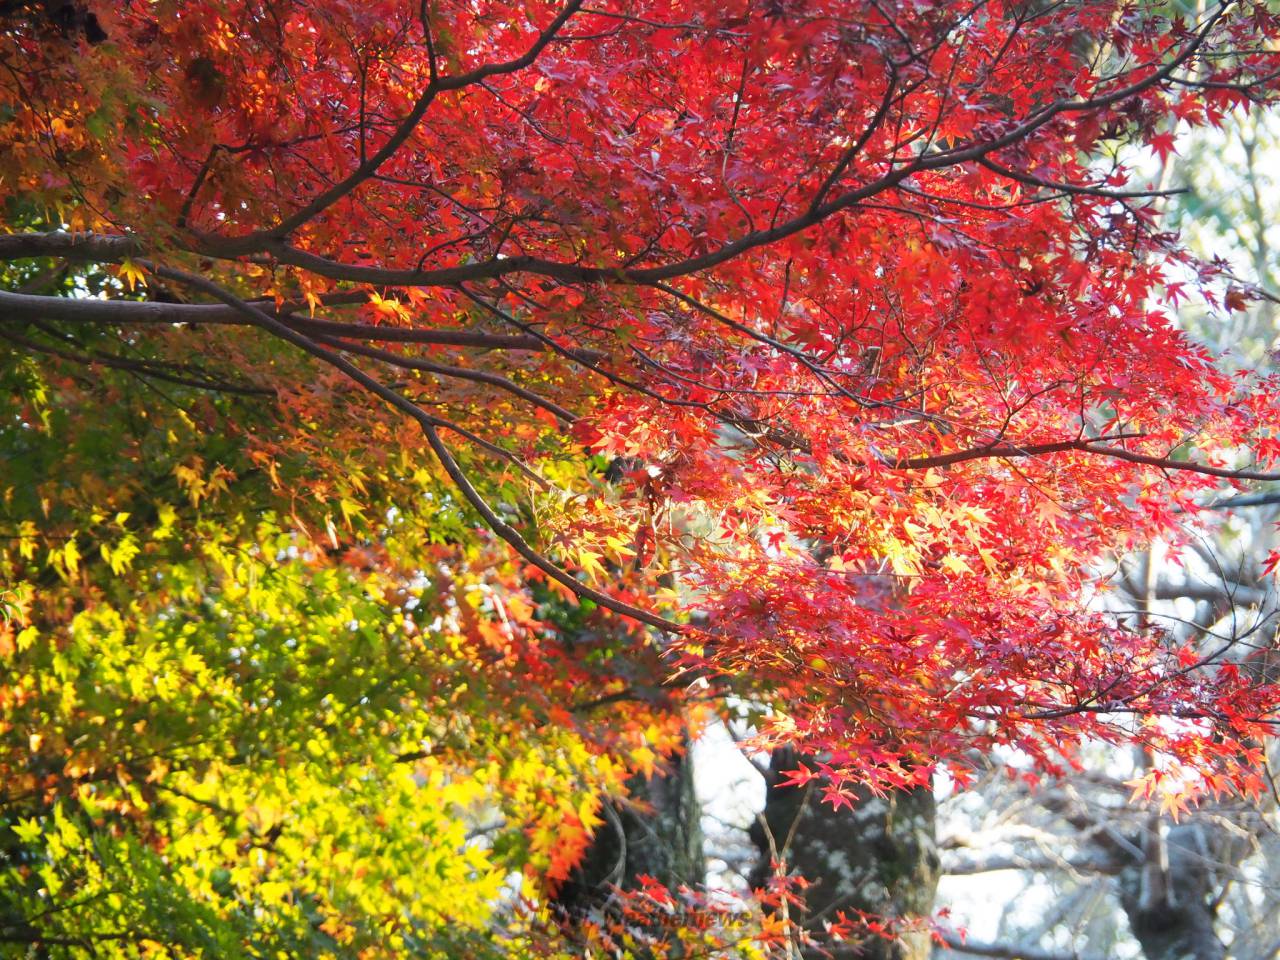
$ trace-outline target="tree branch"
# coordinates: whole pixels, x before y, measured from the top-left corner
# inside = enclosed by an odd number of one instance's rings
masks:
[[[943,933],[941,938],[947,949],[962,953],[1005,960],[1103,960],[1103,958],[1077,952],[1059,953],[1032,947],[1023,947],[967,940],[953,934]]]
[[[515,72],[532,64],[565,24],[582,5],[583,0],[570,0],[547,28],[541,32],[526,52],[520,57],[501,63],[482,66],[463,74],[451,77],[435,76],[435,58],[430,58],[432,78],[412,108],[381,148],[361,163],[352,173],[268,230],[242,238],[228,239],[207,236],[204,240],[227,256],[257,252],[261,240],[271,237],[281,238],[287,236],[326,210],[373,176],[387,160],[391,158],[410,137],[438,94],[449,91],[456,91],[494,76]]]
[[[894,461],[889,464],[896,469],[924,469],[950,465],[980,458],[1020,458],[1072,451],[1078,451],[1164,469],[1191,472],[1228,479],[1270,481],[1280,480],[1280,474],[1252,470],[1217,467],[1186,461],[1177,461],[1168,457],[1143,454],[1119,448],[1097,446],[1122,438],[1116,437],[1101,437],[1021,446],[1005,444],[993,445],[929,457],[920,457]]]
[[[1224,3],[1210,15],[1198,33],[1175,57],[1140,80],[1107,94],[1085,100],[1059,100],[1043,107],[1001,135],[941,151],[922,154],[902,167],[889,170],[875,180],[808,208],[804,213],[767,229],[752,231],[701,255],[654,267],[594,266],[548,260],[531,256],[502,258],[427,270],[365,266],[342,263],[287,244],[283,238],[293,229],[318,214],[376,172],[379,166],[405,142],[434,95],[431,86],[390,140],[351,175],[274,228],[240,238],[201,235],[191,252],[225,259],[263,252],[286,264],[332,279],[386,286],[449,286],[527,273],[573,283],[615,283],[651,285],[705,270],[803,231],[836,214],[899,185],[916,174],[977,161],[1025,139],[1061,114],[1102,110],[1136,96],[1161,83],[1197,53],[1228,6]],[[533,61],[567,19],[581,6],[581,0],[572,0],[523,57],[437,81],[434,91],[458,89],[493,75],[517,71]],[[68,244],[66,253],[26,253],[18,256],[59,255],[107,261],[121,256],[121,245],[136,253],[135,238],[97,238],[92,235],[67,234],[82,239],[79,244]],[[0,259],[13,259],[5,254],[5,244],[0,241]]]
[[[350,362],[326,349],[248,302],[241,300],[211,281],[199,276],[172,269],[148,264],[148,268],[157,274],[200,291],[240,311],[257,326],[332,366],[394,408],[410,416],[418,423],[437,458],[454,484],[494,533],[537,569],[576,594],[618,614],[665,631],[682,632],[686,629],[683,625],[622,601],[583,583],[534,549],[519,532],[502,520],[477,491],[439,435],[438,428],[453,429],[453,424],[428,414],[410,400],[370,376]]]
[[[223,304],[193,304],[127,300],[41,296],[0,291],[0,322],[50,320],[86,323],[132,325],[169,324],[255,326],[242,312]],[[447,330],[339,322],[297,317],[290,311],[305,308],[306,304],[299,301],[287,301],[278,308],[273,301],[244,301],[292,329],[306,334],[375,341],[433,344],[488,349],[538,352],[548,350],[547,346],[535,337],[526,335],[504,335],[464,330]],[[368,298],[362,293],[356,304]]]
[[[385,350],[358,344],[345,343],[340,340],[320,335],[316,340],[326,345],[381,361],[395,367],[431,373],[440,376],[488,384],[520,398],[551,413],[566,424],[572,424],[577,418],[572,412],[548,399],[515,383],[508,378],[490,372],[436,363],[413,357],[408,357]]]
[[[1265,506],[1280,504],[1280,492],[1247,494],[1218,500],[1205,505],[1203,509],[1216,510],[1222,510],[1246,507]]]

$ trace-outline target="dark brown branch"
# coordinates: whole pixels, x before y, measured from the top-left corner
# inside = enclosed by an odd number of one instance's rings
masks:
[[[652,613],[619,601],[607,594],[585,585],[533,549],[518,532],[499,517],[475,489],[433,426],[424,425],[423,429],[433,450],[454,483],[494,532],[534,566],[581,597],[589,599],[601,606],[646,624],[668,632],[683,632],[685,628],[681,625]]]
[[[223,304],[191,304],[144,301],[38,296],[0,291],[0,323],[16,321],[57,320],[84,323],[133,325],[146,324],[210,324],[234,326],[253,326],[242,314]],[[433,329],[338,322],[297,317],[291,311],[307,307],[303,302],[288,301],[278,309],[273,301],[246,301],[293,329],[307,334],[376,341],[433,344],[497,350],[541,351],[548,348],[535,337],[492,334],[478,331]],[[346,295],[334,296],[333,302],[363,303],[367,296],[361,293],[358,300]]]
[[[407,141],[437,96],[443,92],[459,90],[494,76],[512,73],[530,66],[582,4],[583,0],[570,0],[548,27],[544,29],[522,56],[502,63],[485,65],[453,77],[437,77],[434,54],[429,61],[433,77],[412,108],[381,148],[365,160],[349,175],[269,230],[238,240],[228,241],[212,240],[230,255],[255,252],[258,240],[264,237],[285,237],[349,194],[376,173]]]
[[[176,270],[147,265],[157,274],[202,292],[240,311],[257,326],[337,369],[350,379],[394,408],[408,415],[418,423],[437,458],[457,488],[494,533],[536,568],[577,595],[621,615],[665,631],[684,632],[682,625],[622,601],[583,583],[534,549],[520,533],[501,519],[474,487],[439,435],[439,428],[455,429],[449,422],[428,414],[410,400],[375,379],[342,357],[328,350],[248,302],[241,300],[206,278]]]
[[[38,342],[16,333],[0,330],[0,337],[26,349],[90,367],[98,365],[160,380],[177,385],[237,395],[274,396],[275,390],[250,384],[240,384],[214,377],[202,370],[183,364],[147,361],[123,357],[99,350],[77,351]]]
[[[1189,188],[1176,188],[1156,190],[1140,190],[1130,191],[1113,189],[1094,184],[1074,184],[1048,180],[1029,173],[1013,170],[985,156],[977,160],[980,164],[993,172],[1024,185],[1052,190],[1061,194],[1085,195],[1113,199],[1147,199],[1171,196],[1188,192]]]
[[[1164,469],[1191,472],[1228,479],[1272,481],[1280,480],[1280,474],[1218,467],[1134,452],[1120,448],[1098,446],[1122,438],[1113,436],[1027,445],[996,444],[929,457],[919,457],[893,461],[889,465],[896,469],[925,469],[950,465],[975,459],[994,458],[1020,458],[1072,451],[1078,451]]]
[[[850,165],[865,147],[883,123],[893,102],[897,89],[896,72],[890,62],[890,78],[883,97],[872,117],[860,135],[846,150],[815,193],[809,208],[810,212],[820,207],[827,194],[834,188]]]
[[[60,257],[76,260],[103,262],[115,262],[141,254],[144,249],[140,238],[129,235],[109,235],[75,232],[52,231],[44,233],[29,232],[0,235],[0,261],[45,257]]]
[[[436,363],[364,345],[347,343],[340,340],[324,336],[317,336],[317,342],[361,355],[401,368],[431,373],[440,376],[488,384],[520,398],[551,413],[566,424],[572,423],[578,418],[572,412],[548,399],[500,375],[489,372]]]

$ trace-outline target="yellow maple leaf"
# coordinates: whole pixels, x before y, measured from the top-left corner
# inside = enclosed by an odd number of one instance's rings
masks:
[[[130,292],[134,291],[137,286],[147,287],[147,283],[144,271],[140,266],[130,259],[126,258],[121,263],[117,271],[117,276],[125,281]]]

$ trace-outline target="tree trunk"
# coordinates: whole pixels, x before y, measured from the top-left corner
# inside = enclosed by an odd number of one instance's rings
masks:
[[[1148,960],[1223,960],[1226,948],[1215,932],[1216,908],[1213,900],[1223,881],[1214,873],[1215,864],[1231,865],[1241,854],[1230,849],[1234,844],[1223,830],[1194,820],[1170,827],[1164,837],[1159,836],[1159,824],[1153,825],[1153,835],[1145,845],[1145,862],[1125,869],[1119,876],[1120,898],[1132,931]]]
[[[670,888],[704,883],[705,875],[701,813],[694,791],[692,760],[687,750],[683,755],[670,758],[665,771],[648,778],[635,778],[629,783],[630,801],[626,804],[606,802],[605,823],[599,828],[583,860],[556,894],[556,903],[570,915],[585,916],[606,905],[612,885],[629,890],[638,886],[637,878],[642,875],[651,876]]]
[[[774,849],[790,873],[802,876],[811,884],[803,891],[807,910],[800,922],[812,933],[821,938],[824,921],[835,920],[841,911],[856,920],[855,910],[882,917],[925,920],[931,915],[939,874],[939,861],[935,832],[936,808],[932,790],[898,791],[883,799],[864,792],[851,810],[822,803],[820,783],[800,788],[779,785],[782,772],[796,768],[797,758],[791,750],[778,750],[771,757],[764,815],[752,830],[752,838],[762,855],[750,878],[753,888],[766,885],[772,869],[771,860]],[[892,941],[874,936],[823,945],[836,958],[875,960],[927,960],[932,950],[928,930],[907,930],[899,939]]]

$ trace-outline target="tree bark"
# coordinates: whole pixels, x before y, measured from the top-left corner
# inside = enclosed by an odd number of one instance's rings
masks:
[[[762,855],[750,878],[753,887],[765,886],[774,867],[771,862],[774,848],[790,874],[799,874],[811,884],[804,891],[806,910],[800,921],[815,936],[821,937],[824,921],[835,920],[839,911],[855,918],[854,911],[903,920],[925,920],[931,915],[940,871],[935,831],[937,807],[931,790],[898,791],[883,799],[863,791],[853,809],[836,810],[821,801],[820,783],[799,787],[780,785],[781,773],[795,768],[798,759],[791,750],[778,750],[771,756],[764,814],[750,833]],[[814,949],[811,955],[864,960],[927,960],[932,948],[927,929],[905,931],[896,941],[870,936],[854,941],[823,943],[824,954]]]

